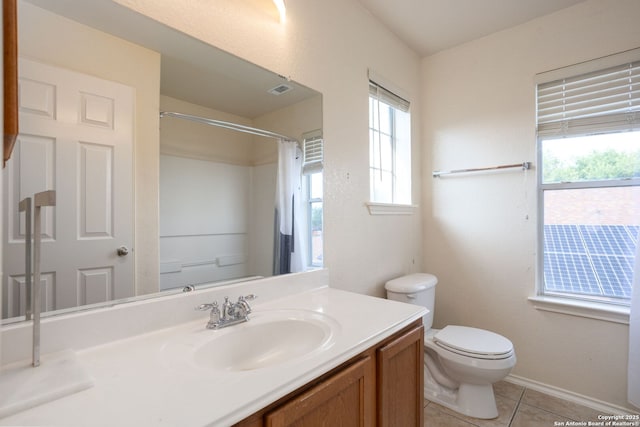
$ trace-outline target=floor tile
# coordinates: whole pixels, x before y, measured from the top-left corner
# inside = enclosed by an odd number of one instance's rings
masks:
[[[497,396],[502,396],[514,400],[519,401],[524,391],[525,387],[518,385],[505,381],[501,381],[493,384],[494,394]]]
[[[430,405],[435,405],[438,410],[459,419],[480,427],[496,427],[498,426],[503,427],[508,426],[512,418],[518,402],[517,400],[513,400],[502,396],[496,395],[496,405],[498,409],[498,418],[490,419],[489,420],[470,417],[460,414],[450,409],[432,402]]]
[[[553,427],[558,421],[563,423],[570,420],[553,413],[522,403],[521,403],[510,426],[511,427]]]
[[[474,425],[453,416],[440,410],[441,406],[430,403],[424,409],[424,427],[474,427]]]
[[[438,404],[425,399],[424,416],[424,427],[531,427],[553,427],[569,421],[585,422],[592,421],[598,421],[598,417],[601,413],[591,408],[504,381],[494,384],[494,390],[499,416],[491,420],[485,420],[465,416]]]
[[[597,421],[598,417],[601,413],[593,409],[562,399],[533,390],[527,389],[522,398],[522,403],[562,416],[574,421]]]

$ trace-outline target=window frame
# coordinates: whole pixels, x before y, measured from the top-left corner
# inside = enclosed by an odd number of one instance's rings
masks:
[[[388,82],[382,83],[369,71],[368,114],[369,152],[369,200],[366,204],[371,214],[412,214],[414,206],[412,202],[412,180],[411,171],[412,155],[410,102],[388,89]],[[380,145],[381,135],[387,135],[391,141],[390,154],[391,171],[383,168],[384,160],[376,164],[374,160],[375,151],[374,146],[375,142]],[[374,126],[372,102],[388,106],[389,112],[390,133],[383,132],[380,125],[382,120],[378,119],[378,127]],[[375,197],[374,186],[374,179],[382,173],[390,175],[391,179],[390,200]],[[399,130],[399,121],[406,121],[406,129]],[[401,119],[398,116],[399,112],[407,115]],[[399,177],[400,170],[404,176]],[[399,147],[399,143],[403,143],[403,147]],[[404,163],[399,166],[400,160]],[[380,146],[377,151],[382,151]],[[399,155],[399,150],[404,153]]]
[[[306,185],[306,191],[307,195],[306,199],[307,221],[307,228],[306,233],[308,237],[307,248],[309,253],[308,266],[311,268],[323,268],[325,262],[314,263],[313,258],[313,222],[312,218],[313,214],[313,203],[322,203],[322,216],[324,215],[324,204],[323,197],[312,197],[312,175],[316,174],[320,174],[323,180],[323,172],[321,170],[316,172],[307,174],[305,175]],[[324,218],[322,217],[322,237],[324,237]]]
[[[370,136],[370,155],[369,166],[370,180],[373,180],[376,174],[383,175],[390,174],[391,178],[391,202],[387,202],[394,204],[397,192],[397,158],[396,154],[397,148],[397,128],[396,109],[391,105],[369,94],[370,115],[374,114],[371,110],[371,102],[378,102],[378,116],[377,120],[378,124],[377,128],[373,127],[370,120],[369,130]],[[382,142],[383,136],[389,139],[391,156],[390,163],[390,171],[383,167],[383,151]],[[388,112],[389,132],[383,132],[381,124],[382,120],[380,112],[380,104],[384,104],[388,106]],[[374,201],[373,185],[370,181],[370,199]],[[377,153],[380,161],[376,163],[376,150],[374,150],[374,144],[378,145]]]
[[[577,128],[562,125],[561,130],[554,135],[549,132],[536,131],[536,155],[538,164],[537,179],[537,242],[535,296],[529,298],[537,309],[621,323],[628,323],[629,313],[629,299],[614,300],[581,294],[546,291],[544,276],[544,231],[545,221],[544,212],[545,208],[544,201],[545,192],[557,190],[632,187],[640,186],[640,179],[635,178],[543,183],[543,141],[565,137],[574,137],[611,134],[626,131],[640,131],[640,122],[629,120],[628,126],[606,123],[606,115],[604,124],[600,123],[599,119],[593,120],[589,118],[578,123]],[[602,71],[611,67],[640,60],[640,48],[582,63],[538,75],[535,84],[542,84],[564,78],[573,78],[589,73]],[[634,117],[640,115],[633,107],[628,114]],[[536,124],[540,130],[540,121],[536,115]],[[540,100],[536,87],[536,103]],[[587,126],[580,130],[576,130],[586,122]]]
[[[306,245],[308,254],[307,261],[307,267],[311,269],[323,268],[324,264],[324,259],[319,263],[314,263],[313,258],[313,205],[319,202],[322,206],[321,219],[322,229],[321,227],[322,245],[324,250],[324,190],[323,185],[324,175],[323,171],[324,157],[324,140],[321,128],[303,134],[303,149],[304,155],[302,171],[303,177],[303,193],[306,227],[305,228]],[[319,175],[321,180],[322,194],[320,197],[312,197],[313,192],[312,179],[313,175]]]
[[[544,192],[549,191],[582,189],[633,187],[640,186],[640,179],[622,179],[600,180],[571,182],[543,183],[543,167],[542,142],[545,138],[537,137],[538,162],[537,181],[537,198],[538,210],[537,215],[538,219],[537,224],[537,268],[536,295],[539,297],[547,297],[557,299],[565,299],[575,301],[581,301],[590,304],[603,304],[603,307],[612,306],[629,307],[631,300],[615,300],[604,297],[589,296],[576,293],[546,291],[544,281],[544,227],[546,223],[544,215]]]
[[[640,186],[640,180],[636,179],[553,183],[542,184],[542,167],[539,165],[537,173],[537,227],[536,234],[537,238],[535,294],[528,298],[533,305],[538,310],[622,324],[629,324],[630,304],[613,303],[605,299],[592,298],[578,294],[550,292],[545,292],[544,277],[544,192],[548,190],[556,190],[623,187]],[[542,138],[537,136],[537,164],[542,165]]]

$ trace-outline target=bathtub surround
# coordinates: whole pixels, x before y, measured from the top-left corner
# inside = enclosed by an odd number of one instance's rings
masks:
[[[255,177],[267,173],[266,177],[275,177],[275,165],[247,166],[160,154],[160,282],[161,290],[182,287],[186,284],[200,284],[250,276],[271,276],[272,251],[252,251],[250,231],[252,226],[250,206],[270,220],[268,226],[273,224],[273,209],[274,181],[260,181]],[[271,202],[267,207],[254,202],[260,190],[272,195]],[[270,268],[253,269],[254,262],[260,265],[266,264]]]

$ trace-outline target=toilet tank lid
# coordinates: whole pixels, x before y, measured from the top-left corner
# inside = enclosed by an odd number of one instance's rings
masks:
[[[426,273],[417,273],[409,275],[403,276],[387,281],[384,288],[388,291],[399,293],[412,293],[422,291],[434,287],[437,283],[438,280],[436,276]]]

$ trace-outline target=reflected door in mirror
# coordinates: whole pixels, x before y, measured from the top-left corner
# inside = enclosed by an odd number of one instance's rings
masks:
[[[3,286],[4,317],[15,317],[24,315],[24,216],[18,215],[17,205],[21,199],[41,191],[57,190],[57,207],[43,210],[42,231],[42,311],[57,310],[133,296],[133,256],[118,256],[118,247],[132,247],[133,240],[132,209],[132,159],[134,91],[127,86],[29,60],[20,59],[20,96],[19,103],[21,127],[16,150],[5,171],[4,214],[6,229],[4,247],[5,282]]]

